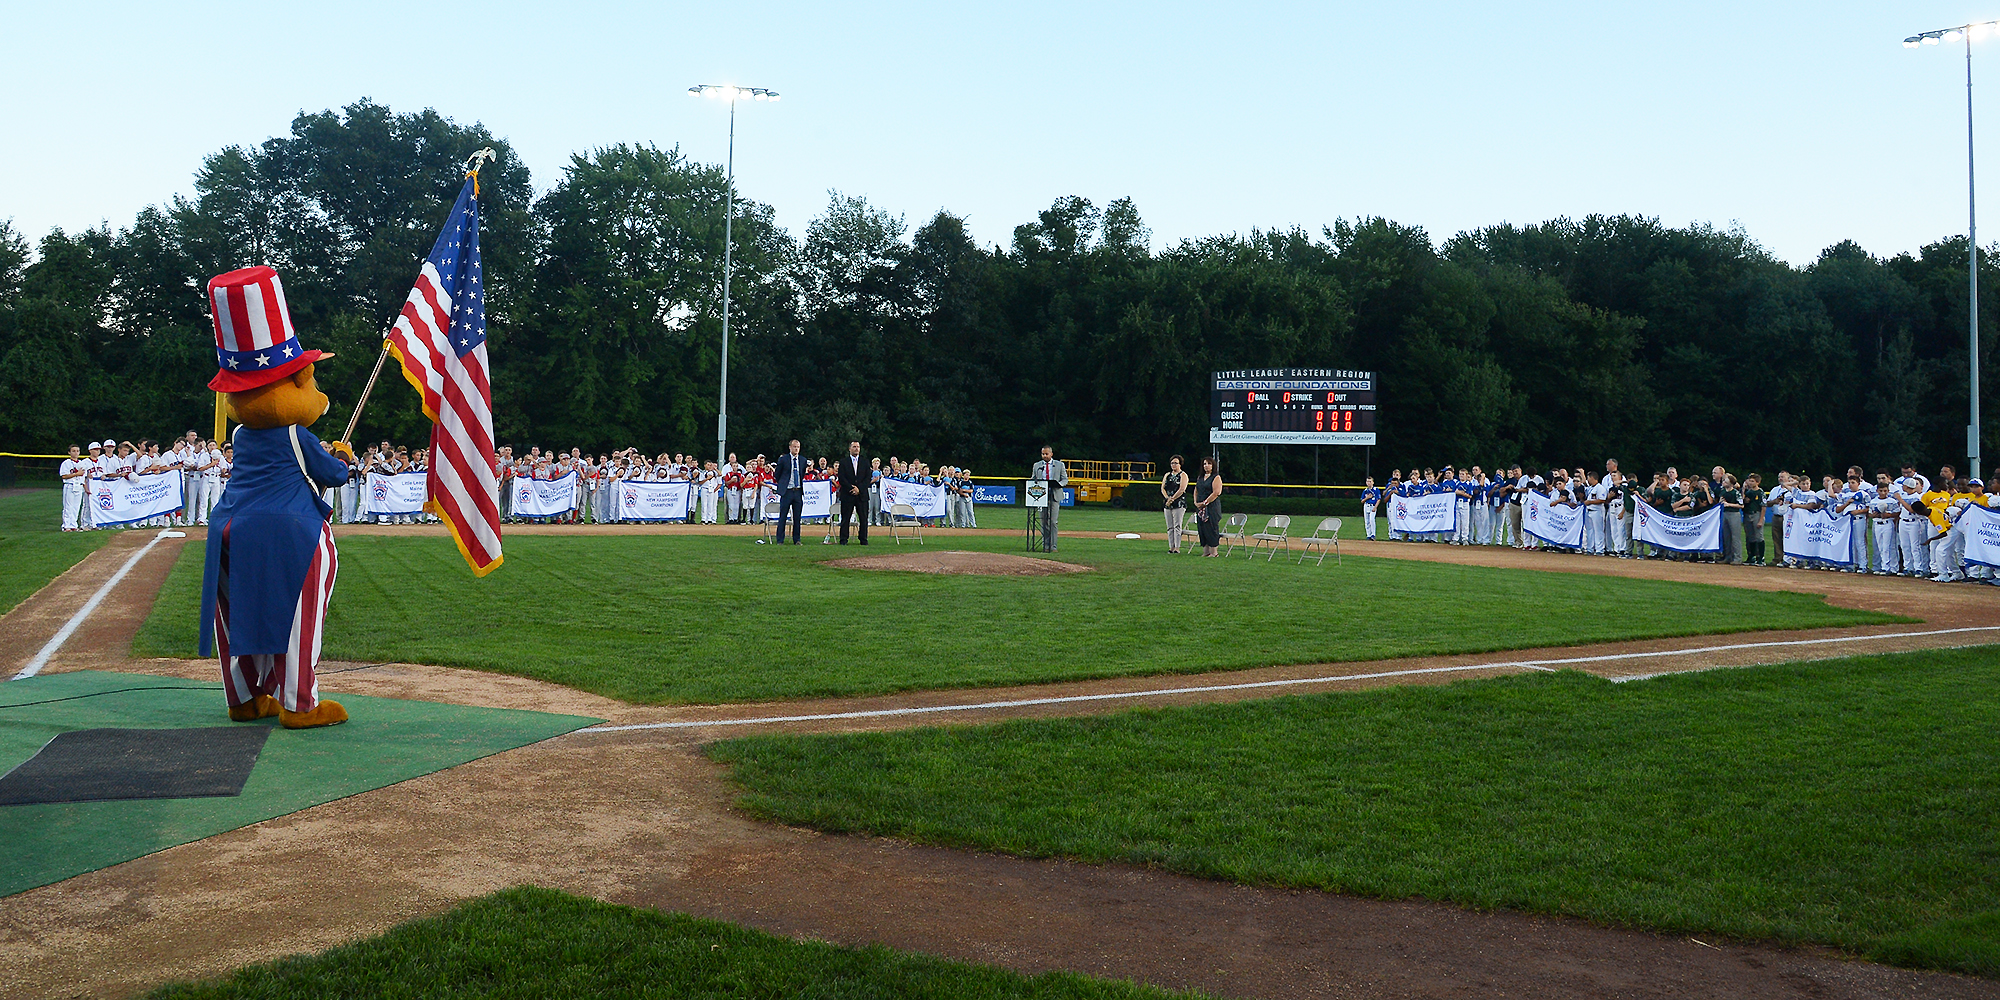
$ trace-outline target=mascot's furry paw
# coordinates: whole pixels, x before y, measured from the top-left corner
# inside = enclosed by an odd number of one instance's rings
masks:
[[[229,708],[228,712],[230,720],[240,722],[248,722],[279,715],[282,707],[275,698],[265,695],[256,695],[250,703]]]
[[[300,729],[334,725],[348,721],[348,716],[344,709],[338,702],[323,700],[311,712],[301,713],[280,709],[279,714],[283,727],[289,729]]]

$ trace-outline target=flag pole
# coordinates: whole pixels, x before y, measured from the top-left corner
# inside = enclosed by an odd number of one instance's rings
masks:
[[[364,407],[370,396],[390,352],[391,342],[385,332],[383,344],[373,368],[340,439],[341,443],[351,443],[351,438]],[[475,198],[478,190],[477,179],[480,163],[494,161],[498,157],[490,146],[472,153],[466,160],[465,167],[468,176],[474,180]]]
[[[389,341],[385,338],[374,367],[352,412],[348,423],[340,439],[341,443],[350,443],[360,415],[376,383],[390,350]]]

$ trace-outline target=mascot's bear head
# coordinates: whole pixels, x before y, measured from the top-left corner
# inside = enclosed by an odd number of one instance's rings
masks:
[[[314,365],[309,363],[273,381],[250,389],[226,393],[226,404],[230,418],[255,430],[292,425],[309,426],[325,413],[330,404],[328,397],[317,388]]]

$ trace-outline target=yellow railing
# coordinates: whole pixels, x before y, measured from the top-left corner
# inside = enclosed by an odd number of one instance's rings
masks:
[[[1064,464],[1072,481],[1085,480],[1123,484],[1136,481],[1156,480],[1159,475],[1153,462],[1126,461],[1066,460]]]

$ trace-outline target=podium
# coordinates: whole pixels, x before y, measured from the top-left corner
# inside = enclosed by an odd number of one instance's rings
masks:
[[[1025,531],[1025,550],[1031,552],[1044,551],[1042,529],[1052,491],[1048,480],[1026,480],[1023,485],[1023,495],[1027,511]],[[1059,496],[1055,502],[1060,503]]]

